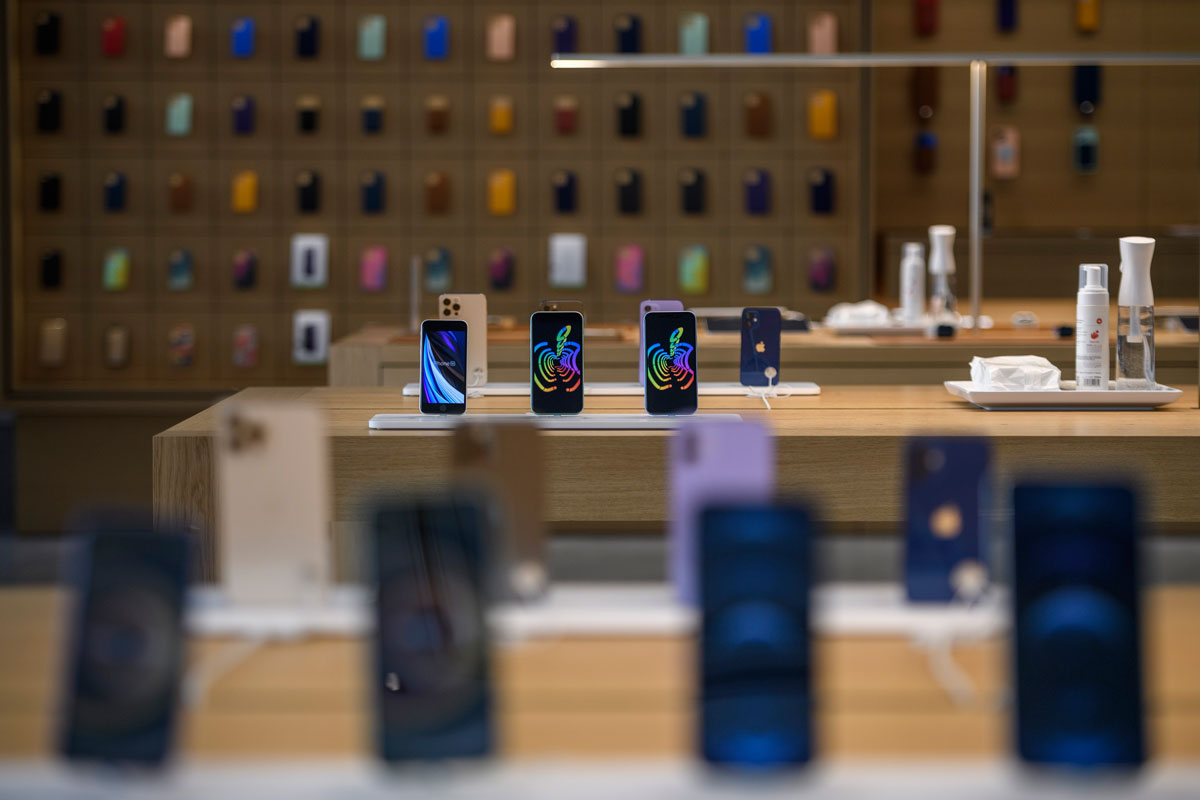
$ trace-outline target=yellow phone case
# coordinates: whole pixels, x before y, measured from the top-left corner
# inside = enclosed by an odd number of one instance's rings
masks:
[[[1076,0],[1076,20],[1079,31],[1089,33],[1097,31],[1100,26],[1100,19],[1099,0]]]
[[[810,139],[821,141],[835,140],[838,135],[838,101],[836,93],[832,90],[822,89],[811,92],[808,99],[808,127]]]
[[[487,183],[487,201],[489,213],[494,216],[510,216],[516,212],[516,177],[514,171],[506,168],[493,170],[488,176]]]
[[[511,135],[514,128],[514,109],[512,97],[505,95],[491,97],[488,117],[490,134],[495,135]]]
[[[231,205],[234,213],[245,214],[253,213],[257,210],[258,200],[258,173],[251,170],[245,170],[236,173],[233,178],[231,193]]]

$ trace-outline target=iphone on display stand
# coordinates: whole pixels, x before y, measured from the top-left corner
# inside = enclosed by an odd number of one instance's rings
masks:
[[[691,311],[651,311],[643,316],[642,327],[645,337],[645,406],[647,414],[674,415],[694,414],[698,409],[698,372],[696,318]]]
[[[782,317],[779,309],[772,307],[745,308],[742,313],[740,367],[741,383],[746,386],[778,386],[780,373]]]
[[[645,300],[640,303],[639,326],[639,361],[638,380],[640,385],[644,386],[646,374],[645,359],[645,350],[646,344],[644,322],[645,314],[654,311],[684,311],[683,302],[676,300]]]
[[[584,384],[583,315],[576,311],[539,311],[532,314],[530,320],[530,370],[531,410],[536,414],[577,414],[582,413]]]
[[[438,303],[440,318],[445,319],[463,319],[467,324],[469,333],[466,374],[468,389],[485,386],[487,382],[488,353],[487,344],[487,305],[486,296],[480,292],[471,294],[441,294]]]
[[[421,327],[420,392],[420,412],[427,414],[464,414],[466,410],[467,383],[468,323],[460,319],[424,320]]]

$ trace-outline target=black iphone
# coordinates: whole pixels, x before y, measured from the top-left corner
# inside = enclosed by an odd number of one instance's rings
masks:
[[[373,520],[373,561],[376,571],[374,669],[370,679],[375,695],[377,752],[384,762],[469,758],[487,755],[492,749],[491,692],[485,610],[487,509],[480,498],[449,492],[392,502],[376,510]]]
[[[65,758],[152,767],[164,763],[171,749],[184,655],[183,607],[188,576],[189,541],[184,534],[151,530],[150,524],[123,526],[107,524],[87,526],[75,570],[76,604],[69,636],[64,701],[61,719],[60,751]]]
[[[466,409],[467,323],[463,320],[439,319],[422,321],[421,330],[420,399],[420,412],[430,414],[464,414]]]
[[[530,320],[530,335],[531,409],[536,414],[580,414],[583,409],[584,366],[583,335],[584,315],[574,311],[539,311],[532,314]]]
[[[645,358],[645,407],[648,414],[694,414],[698,408],[696,317],[691,311],[651,311],[643,315]]]

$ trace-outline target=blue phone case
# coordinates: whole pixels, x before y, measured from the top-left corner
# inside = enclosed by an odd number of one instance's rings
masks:
[[[443,61],[449,59],[450,41],[450,21],[445,15],[431,15],[425,19],[422,38],[423,58],[428,61]]]
[[[569,170],[558,170],[552,178],[552,184],[555,212],[561,214],[576,213],[578,205],[577,198],[578,182],[576,174]]]
[[[1082,64],[1074,66],[1073,75],[1073,91],[1074,101],[1081,114],[1092,115],[1101,103],[1102,81],[1102,71],[1099,65]]]
[[[1020,484],[1013,490],[1013,657],[1015,684],[1014,712],[1016,749],[1022,761],[1049,767],[1134,769],[1146,761],[1146,747],[1136,499],[1130,488],[1114,485]]]
[[[771,214],[771,198],[772,190],[770,173],[764,169],[758,168],[751,168],[743,175],[745,213],[754,216],[764,216]]]
[[[1014,32],[1018,26],[1018,15],[1019,13],[1018,0],[997,0],[997,27],[1000,32],[1009,33]]]
[[[570,15],[558,15],[551,22],[553,45],[553,53],[568,54],[578,52],[578,27],[576,18]]]
[[[745,15],[743,23],[743,48],[745,53],[762,54],[773,52],[773,20],[769,14],[753,12]]]
[[[834,212],[835,202],[835,178],[831,170],[824,168],[814,168],[808,171],[808,178],[810,201],[810,211],[815,215],[829,215]]]
[[[618,16],[614,23],[615,39],[615,49],[617,53],[640,53],[642,49],[642,22],[640,16],[632,14],[623,14]]]
[[[256,106],[255,97],[245,94],[238,94],[232,99],[231,106],[232,130],[235,135],[249,135],[253,133],[255,128]]]
[[[373,107],[364,105],[361,110],[361,123],[362,133],[370,135],[379,133],[383,130],[384,109],[380,107]]]
[[[194,262],[192,254],[189,250],[181,248],[171,251],[168,257],[168,264],[167,289],[171,291],[187,291],[193,288],[194,282]]]
[[[239,17],[232,23],[230,33],[230,53],[234,58],[245,59],[250,58],[255,54],[256,34],[256,20],[252,17]]]
[[[742,288],[745,293],[755,295],[767,295],[773,290],[773,277],[772,254],[770,249],[762,245],[755,244],[747,246],[743,254]]]
[[[707,134],[707,96],[700,92],[690,91],[680,97],[680,134],[685,138],[704,138]]]
[[[634,138],[641,135],[641,112],[642,104],[640,95],[633,92],[624,92],[616,98],[617,124],[617,135],[623,138]]]
[[[937,135],[929,131],[921,131],[916,136],[914,143],[914,170],[919,174],[929,174],[936,170],[938,149],[939,145]]]
[[[174,137],[183,137],[191,134],[193,125],[193,96],[189,93],[176,93],[168,98],[165,119],[165,131],[167,135]]]
[[[642,212],[642,178],[640,170],[634,169],[620,169],[615,178],[617,193],[617,210],[620,215],[636,215]]]
[[[445,247],[435,247],[426,254],[423,285],[426,292],[439,294],[451,290],[451,254]]]
[[[117,212],[122,211],[126,208],[127,181],[124,173],[112,172],[106,176],[104,184],[103,201],[105,210],[109,212]]]
[[[320,19],[313,16],[304,16],[297,19],[295,34],[295,56],[299,59],[313,59],[318,56],[320,43]]]
[[[776,386],[780,379],[782,319],[780,309],[773,307],[742,309],[741,324],[740,380],[744,386]],[[768,368],[773,369],[773,376],[769,378],[766,373]]]
[[[962,437],[916,437],[907,442],[905,448],[905,583],[909,602],[948,602],[956,598],[955,569],[975,567],[987,568],[987,540],[983,527],[989,489],[990,449],[987,440]]]
[[[686,215],[700,215],[705,213],[707,205],[707,180],[706,173],[698,168],[685,168],[681,173],[679,178],[680,188],[680,202],[681,212]]]
[[[302,213],[315,213],[320,210],[321,198],[321,179],[318,173],[306,170],[301,172],[296,181],[296,190],[297,212]]]
[[[109,134],[118,134],[124,131],[125,125],[125,114],[126,104],[124,99],[121,95],[114,94],[107,96],[103,104],[103,122],[105,132]]]
[[[363,214],[379,214],[384,211],[386,202],[386,177],[382,172],[372,171],[364,175],[361,188],[361,209]]]

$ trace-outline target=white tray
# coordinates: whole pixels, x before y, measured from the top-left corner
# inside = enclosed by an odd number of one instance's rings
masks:
[[[1074,382],[1062,381],[1060,390],[1023,391],[986,390],[977,388],[972,381],[947,381],[943,384],[951,394],[986,410],[1149,410],[1163,406],[1175,401],[1183,394],[1181,390],[1161,385],[1155,390],[1076,391]]]
[[[584,385],[584,396],[621,396],[642,397],[645,389],[637,382],[589,382]],[[468,389],[468,397],[485,397],[530,396],[530,383],[490,382],[484,386]],[[724,382],[700,382],[697,393],[702,396],[758,396],[758,392],[740,383]],[[785,382],[776,388],[783,394],[794,396],[816,396],[821,394],[819,385],[811,382]],[[403,396],[415,397],[419,395],[419,383],[409,383],[404,386],[402,392]]]
[[[697,419],[711,421],[739,422],[743,420],[738,414],[701,412],[689,415],[651,415],[643,413],[617,413],[562,415],[508,414],[477,414],[469,413],[461,415],[403,414],[386,413],[374,415],[368,423],[371,430],[451,430],[464,423],[481,422],[508,422],[519,421],[535,424],[540,428],[558,430],[669,430],[677,428],[689,421]]]

